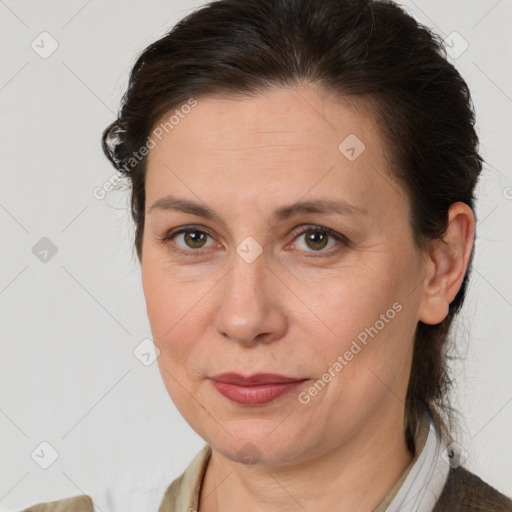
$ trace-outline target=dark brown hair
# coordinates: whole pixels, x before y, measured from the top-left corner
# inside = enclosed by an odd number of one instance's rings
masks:
[[[208,4],[183,18],[169,33],[146,48],[134,64],[118,118],[103,132],[103,150],[115,167],[129,178],[131,186],[131,213],[136,226],[135,248],[141,262],[145,211],[145,158],[136,158],[155,125],[165,114],[195,98],[212,94],[243,95],[263,93],[270,88],[308,83],[343,97],[355,99],[369,105],[388,148],[392,175],[403,186],[411,206],[411,223],[417,247],[427,250],[431,241],[441,238],[446,231],[449,206],[455,202],[464,202],[474,210],[474,191],[482,165],[474,123],[474,112],[467,84],[446,57],[442,40],[392,2],[364,0],[219,0]],[[421,414],[426,410],[432,415],[437,431],[451,436],[454,409],[449,404],[448,391],[452,383],[448,371],[448,332],[453,319],[463,303],[473,258],[472,252],[466,275],[444,321],[437,325],[417,324],[413,360],[405,405],[406,421],[404,432],[408,448],[414,454],[414,438]]]

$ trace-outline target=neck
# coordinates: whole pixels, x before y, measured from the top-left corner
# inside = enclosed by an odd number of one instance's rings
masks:
[[[199,503],[199,512],[222,512],[238,510],[249,512],[295,512],[300,509],[363,512],[374,510],[389,492],[413,459],[406,446],[403,430],[403,415],[394,410],[392,414],[376,417],[347,442],[318,457],[299,464],[275,467],[259,465],[248,467],[224,457],[213,449],[203,483]]]

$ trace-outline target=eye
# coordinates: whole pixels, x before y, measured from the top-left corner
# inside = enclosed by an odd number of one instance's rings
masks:
[[[340,246],[347,246],[351,243],[345,236],[330,229],[317,226],[302,226],[299,231],[294,233],[294,240],[298,239],[304,243],[303,244],[294,242],[293,245],[306,252],[321,253],[319,256],[329,256],[336,253],[340,250]],[[329,245],[329,241],[334,243]],[[329,250],[324,250],[327,246]],[[315,257],[317,255],[309,255]]]
[[[307,256],[312,257],[331,256],[339,251],[340,247],[349,246],[350,242],[345,236],[328,228],[312,225],[307,225],[301,227],[293,233],[292,247],[298,247],[301,252],[312,253]],[[186,226],[170,232],[158,241],[166,245],[171,251],[188,256],[201,256],[206,249],[213,246],[222,247],[221,245],[214,241],[212,236],[206,230],[193,226]],[[298,239],[304,243],[300,243],[294,242]],[[208,246],[208,238],[212,240]],[[328,250],[324,250],[327,246]]]
[[[203,252],[202,249],[215,245],[214,240],[210,245],[206,245],[208,238],[212,238],[210,234],[203,230],[192,226],[188,226],[168,233],[161,239],[159,241],[166,244],[173,252],[188,255],[198,255]],[[174,239],[175,243],[171,243]]]

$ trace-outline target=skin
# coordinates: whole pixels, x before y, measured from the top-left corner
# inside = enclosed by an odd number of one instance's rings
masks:
[[[462,282],[473,244],[474,217],[469,206],[457,202],[450,208],[447,234],[426,254],[414,246],[409,219],[409,200],[400,185],[391,178],[385,145],[374,122],[366,112],[309,84],[300,88],[277,88],[253,97],[205,97],[149,152],[146,181],[146,222],[143,239],[142,275],[147,311],[155,343],[160,351],[158,363],[167,391],[183,417],[213,449],[200,498],[200,512],[222,511],[371,510],[379,504],[413,459],[404,439],[404,404],[411,365],[416,322],[441,323]],[[247,375],[264,371],[308,379],[299,390],[260,407],[239,406],[218,393],[208,377],[228,370]],[[298,400],[298,392],[307,390],[347,351],[358,334],[378,320],[396,302],[403,307],[307,405]],[[316,201],[319,197],[345,201],[367,211],[367,215],[306,213],[275,223],[268,216],[276,208],[302,200]],[[206,205],[217,213],[221,220],[150,207],[158,200],[169,195]],[[347,247],[330,236],[323,244],[295,232],[304,224],[328,228],[349,238]],[[351,133],[365,144],[365,150],[352,162],[337,147]],[[235,250],[249,235],[263,248],[261,254],[250,264]],[[191,225],[192,240],[181,234],[162,242],[170,230]],[[253,464],[244,464],[238,452],[253,444]],[[199,256],[177,254],[172,247],[196,252]],[[195,228],[208,234],[199,244]]]

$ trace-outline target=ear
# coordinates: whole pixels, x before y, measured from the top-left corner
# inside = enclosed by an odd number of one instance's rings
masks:
[[[448,214],[448,223],[446,231],[441,240],[434,240],[430,253],[425,262],[428,278],[424,281],[423,295],[420,306],[418,319],[424,323],[434,325],[443,321],[449,313],[449,305],[453,300],[459,290],[466,272],[474,241],[475,219],[473,212],[467,204],[460,202],[451,204]]]

